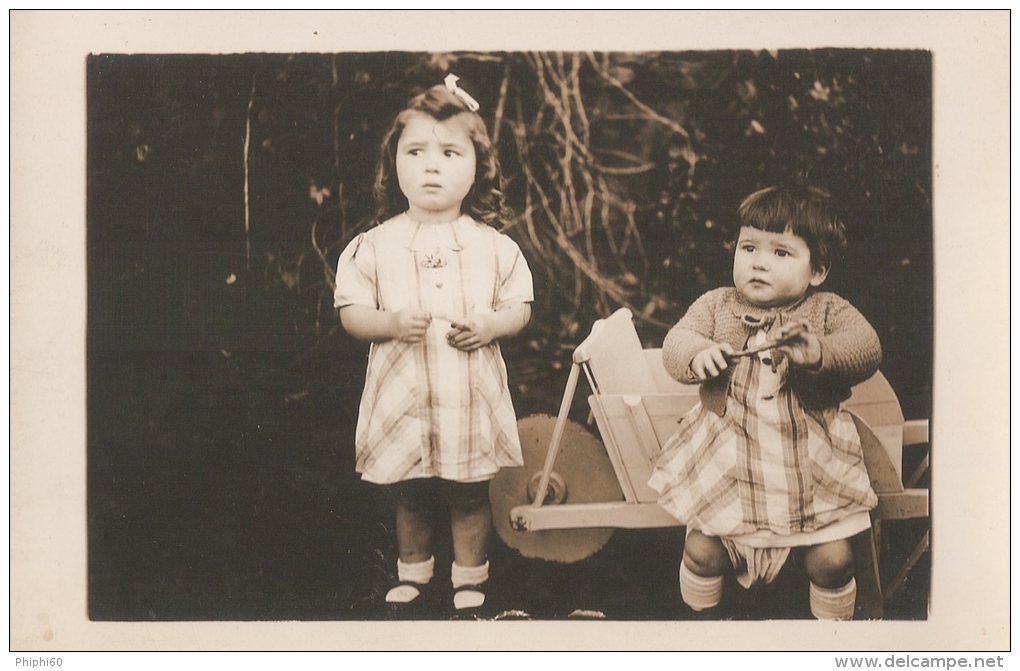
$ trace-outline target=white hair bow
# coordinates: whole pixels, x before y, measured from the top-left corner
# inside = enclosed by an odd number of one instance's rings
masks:
[[[479,108],[479,103],[470,95],[456,84],[460,77],[453,74],[448,74],[444,81],[447,88],[450,92],[454,94],[462,100],[472,112],[477,112]]]

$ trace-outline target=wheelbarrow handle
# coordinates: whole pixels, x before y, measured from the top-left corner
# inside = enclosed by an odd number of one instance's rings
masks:
[[[578,381],[581,365],[575,362],[570,369],[563,397],[550,442],[538,487],[535,500],[532,504],[534,508],[542,508],[548,488],[554,464],[558,455],[562,438],[568,419],[569,412]]]

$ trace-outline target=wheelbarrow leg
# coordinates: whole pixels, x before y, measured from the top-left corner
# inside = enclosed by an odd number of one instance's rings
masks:
[[[882,619],[884,615],[884,603],[881,584],[876,542],[873,529],[868,529],[851,538],[851,545],[855,560],[855,573],[857,588],[856,619]]]

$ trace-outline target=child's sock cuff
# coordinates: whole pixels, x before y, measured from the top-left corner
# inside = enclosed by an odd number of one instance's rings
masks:
[[[836,588],[823,588],[811,582],[809,586],[809,595],[811,611],[814,616],[819,619],[852,619],[855,609],[857,587],[855,579],[851,579],[846,585]]]
[[[451,579],[453,588],[456,589],[466,585],[478,585],[484,583],[488,579],[489,573],[489,563],[488,561],[481,565],[474,567],[465,567],[453,562],[451,569]]]
[[[681,561],[679,574],[681,595],[685,603],[697,612],[716,606],[721,602],[723,587],[723,576],[705,577],[697,575],[692,571]]]
[[[397,563],[397,568],[398,580],[405,582],[413,582],[421,584],[428,583],[433,576],[435,560],[434,556],[430,556],[427,560],[415,563],[406,563],[398,558]]]

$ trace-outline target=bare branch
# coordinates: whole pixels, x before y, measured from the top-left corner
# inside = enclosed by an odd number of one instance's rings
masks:
[[[256,78],[253,74],[251,88],[246,115],[245,134],[243,146],[244,186],[243,192],[244,198],[244,221],[246,252],[246,270],[250,271],[251,251],[250,226],[249,177],[249,153],[251,134],[251,116],[255,92]]]
[[[589,53],[588,58],[595,67],[600,76],[620,91],[637,107],[654,120],[668,127],[680,136],[685,142],[682,152],[689,165],[689,178],[692,178],[697,161],[697,157],[692,145],[689,133],[675,121],[660,114],[639,99],[631,92],[616,78],[610,74],[607,68],[599,66],[593,54]]]
[[[492,142],[493,146],[497,146],[499,141],[505,105],[508,93],[510,71],[508,61],[504,66],[504,74],[500,89],[499,99],[494,114],[493,121]]]

